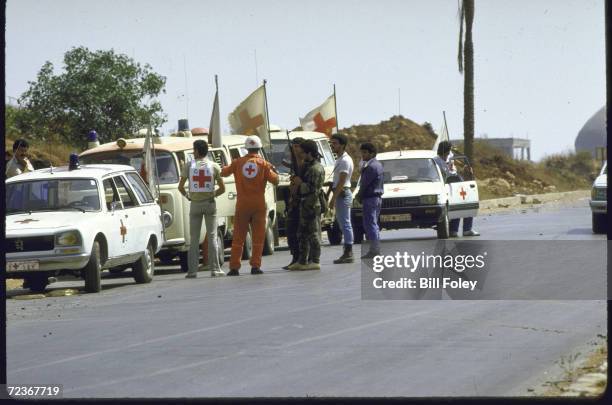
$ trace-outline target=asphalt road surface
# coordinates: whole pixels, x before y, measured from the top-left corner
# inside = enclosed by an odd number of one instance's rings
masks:
[[[264,276],[250,276],[248,263],[244,262],[241,277],[210,279],[207,272],[200,272],[197,279],[187,279],[174,267],[160,267],[152,284],[136,286],[128,273],[104,277],[102,293],[24,301],[7,299],[7,368],[9,384],[63,384],[65,397],[221,397],[268,396],[500,396],[531,395],[529,390],[557,371],[554,363],[571,354],[585,351],[602,335],[607,335],[605,300],[576,301],[434,301],[361,301],[359,264],[334,266],[331,261],[341,254],[341,247],[323,247],[321,271],[293,272],[278,270],[289,261],[286,249],[264,259]],[[571,207],[486,215],[475,219],[475,226],[487,240],[528,239],[605,240],[605,236],[590,232],[590,212],[585,199]],[[434,236],[433,230],[384,231],[383,238],[407,240]],[[82,287],[80,281],[61,281],[48,287],[53,289]],[[18,290],[8,295],[24,293]]]

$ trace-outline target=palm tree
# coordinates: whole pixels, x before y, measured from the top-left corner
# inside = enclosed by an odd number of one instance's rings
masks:
[[[464,153],[472,162],[473,160],[474,126],[475,128],[474,117],[474,60],[473,62],[474,53],[472,37],[472,29],[475,9],[474,0],[461,0],[459,6],[460,29],[459,38],[458,61],[458,68],[460,73],[464,74]],[[465,23],[465,40],[463,33]]]

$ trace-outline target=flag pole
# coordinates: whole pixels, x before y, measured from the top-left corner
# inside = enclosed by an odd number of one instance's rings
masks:
[[[445,111],[443,109],[443,113],[444,123],[449,142],[450,142],[450,135],[448,129],[446,117]]]
[[[339,131],[339,123],[337,111],[336,92],[336,87],[334,82],[333,86],[334,102],[335,113],[336,117],[336,129],[338,133]]]
[[[270,131],[269,114],[267,97],[267,93],[266,86],[267,80],[263,78],[264,96],[265,103],[266,119],[266,130],[268,134],[268,141],[272,140],[271,139]],[[268,148],[268,153],[271,151],[269,150],[271,145],[267,144]]]

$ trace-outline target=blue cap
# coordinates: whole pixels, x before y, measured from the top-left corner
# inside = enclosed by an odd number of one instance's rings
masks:
[[[98,136],[96,131],[95,130],[91,130],[88,134],[88,141],[90,142],[94,142],[96,141]]]
[[[72,153],[70,154],[69,163],[69,170],[73,170],[78,169],[80,165],[79,163],[79,159],[78,154],[74,153]]]

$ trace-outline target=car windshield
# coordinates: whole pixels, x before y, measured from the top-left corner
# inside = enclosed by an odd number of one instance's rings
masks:
[[[436,163],[431,158],[414,158],[412,159],[382,160],[381,162],[383,166],[383,179],[384,183],[424,182],[430,182],[441,181],[436,167]]]
[[[50,179],[44,180],[14,182],[6,184],[6,208],[7,214],[13,214],[25,212],[65,210],[74,210],[83,212],[100,210],[100,199],[96,180],[92,179]]]
[[[268,157],[269,157],[270,161],[277,169],[281,173],[289,173],[289,169],[281,163],[285,157],[290,158],[290,153],[288,144],[288,140],[273,140],[271,143],[271,152]]]
[[[83,156],[80,159],[82,164],[119,164],[131,166],[140,173],[141,168],[143,161],[143,151],[115,151],[113,152],[104,152]],[[159,184],[169,184],[178,183],[179,179],[179,175],[173,155],[167,152],[156,152],[156,159]]]

